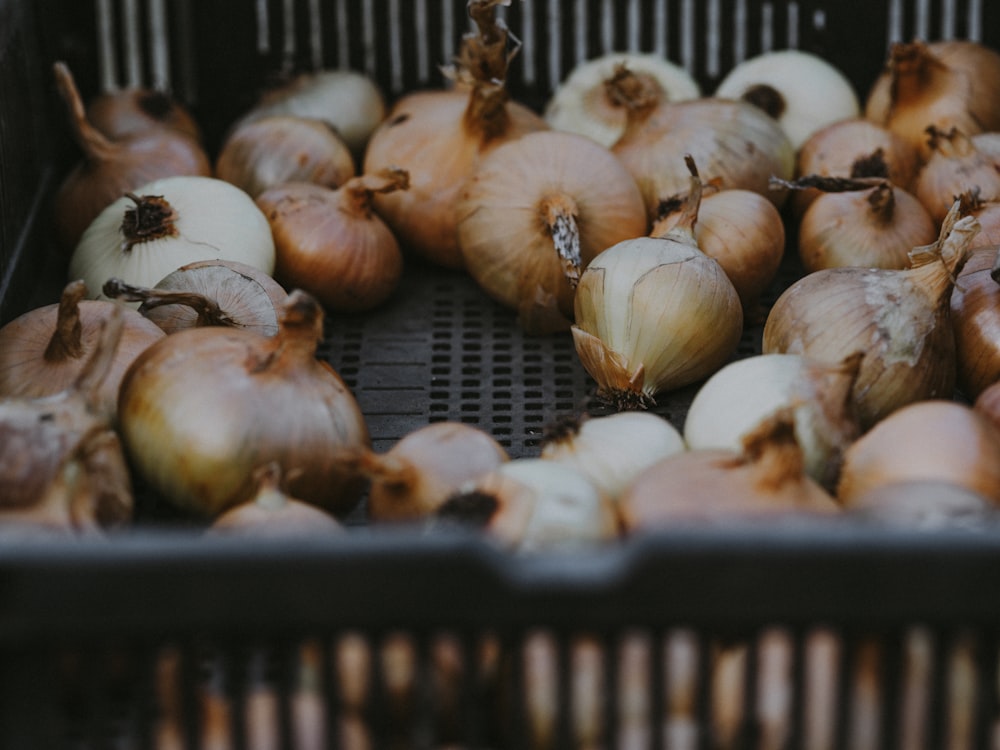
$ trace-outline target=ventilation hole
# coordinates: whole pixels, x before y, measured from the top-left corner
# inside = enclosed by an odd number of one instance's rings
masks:
[[[513,397],[510,391],[494,391],[493,396],[493,400],[509,400]]]
[[[512,404],[508,403],[504,403],[494,403],[493,407],[495,411],[503,411],[508,412],[512,410]]]
[[[512,380],[509,378],[494,378],[493,383],[494,387],[510,387],[512,384]]]
[[[512,358],[510,354],[498,353],[494,355],[493,360],[495,362],[501,362],[508,363],[512,361]]]
[[[497,375],[510,375],[512,372],[512,368],[503,366],[499,366],[494,368],[494,373]]]
[[[430,394],[430,398],[434,400],[445,400],[449,399],[449,393],[446,391],[432,391]]]
[[[461,411],[466,412],[478,412],[480,409],[480,404],[476,403],[465,403],[461,405]]]
[[[523,383],[525,387],[534,387],[536,388],[543,387],[543,380],[536,377],[525,377]],[[535,368],[525,368],[525,374],[536,374],[541,372],[541,368],[533,367]]]
[[[524,398],[529,399],[538,399],[543,398],[543,393],[539,391],[526,391],[524,394]]]
[[[444,404],[432,403],[430,407],[431,412],[444,412],[448,410],[448,405]]]
[[[483,370],[479,367],[474,367],[466,365],[461,370],[462,375],[472,376],[475,375],[480,375]]]
[[[494,424],[509,424],[513,421],[511,417],[507,415],[496,415],[493,420]],[[510,405],[507,405],[508,410]]]
[[[467,354],[463,355],[461,360],[464,364],[469,365],[467,364],[477,363],[481,361],[481,356],[474,354]]]
[[[506,435],[508,436],[512,434],[512,429],[508,427],[497,427],[493,429],[493,435]]]
[[[527,414],[524,416],[525,422],[539,423],[543,421],[543,416],[538,414]]]
[[[460,422],[467,424],[474,424],[472,425],[478,424],[478,420],[476,417],[468,416],[464,416],[460,418]]]
[[[442,376],[451,374],[451,369],[448,367],[431,367],[431,376]],[[444,385],[446,381],[442,383]]]

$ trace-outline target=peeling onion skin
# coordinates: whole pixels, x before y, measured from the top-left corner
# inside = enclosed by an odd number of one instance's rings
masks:
[[[837,499],[847,508],[851,508],[856,497],[884,485],[907,480],[929,480],[951,482],[1000,506],[1000,428],[974,409],[958,402],[932,399],[911,404],[889,415],[847,449],[837,490]]]
[[[336,457],[340,451],[371,445],[365,420],[347,386],[326,362],[316,359],[316,346],[322,335],[322,311],[315,299],[297,289],[290,294],[282,312],[281,331],[271,338],[245,330],[212,327],[187,329],[168,336],[137,359],[123,381],[119,403],[121,431],[132,462],[154,491],[182,510],[210,519],[253,494],[252,470],[264,463],[275,460],[289,479],[287,491],[295,497],[317,505],[337,515],[349,512],[359,501],[365,482],[356,474],[346,471]]]

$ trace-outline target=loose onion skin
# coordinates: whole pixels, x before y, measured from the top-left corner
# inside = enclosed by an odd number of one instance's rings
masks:
[[[995,504],[1000,504],[1000,430],[987,418],[972,408],[957,402],[932,399],[908,405],[888,416],[847,449],[836,498],[849,509],[857,497],[878,487],[905,480],[930,480],[950,482],[987,498]]]
[[[369,446],[368,428],[352,394],[331,367],[314,356],[322,333],[322,311],[316,300],[295,289],[282,308],[281,330],[270,338],[245,330],[210,327],[188,329],[164,338],[135,361],[123,380],[119,403],[121,431],[132,462],[154,491],[181,509],[210,518],[251,496],[253,469],[272,460],[279,463],[291,495],[341,515],[355,507],[365,483],[336,460],[338,451]]]
[[[457,208],[459,245],[466,270],[490,296],[518,312],[520,325],[533,334],[567,329],[573,317],[574,288],[583,268],[600,252],[618,242],[645,234],[648,225],[641,196],[629,172],[607,149],[580,135],[556,131],[542,131],[500,145],[483,158],[463,189]]]
[[[78,280],[69,283],[63,290],[59,303],[45,306],[26,312],[0,329],[0,397],[36,398],[54,395],[67,389],[80,376],[101,340],[103,326],[118,306],[111,302],[85,299],[87,288],[83,281]],[[134,310],[122,310],[122,331],[114,350],[114,355],[96,393],[94,408],[113,421],[117,411],[118,391],[126,370],[143,351],[164,336],[163,331]]]
[[[998,246],[975,249],[958,276],[950,299],[951,319],[955,335],[959,386],[967,398],[974,400],[987,388],[1000,378],[1000,285],[993,277],[992,272],[998,256]]]

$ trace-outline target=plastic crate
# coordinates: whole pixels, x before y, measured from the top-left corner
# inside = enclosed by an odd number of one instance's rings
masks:
[[[928,748],[997,746],[1000,608],[992,594],[1000,582],[1000,538],[994,529],[924,533],[832,523],[783,526],[678,529],[583,552],[514,557],[473,536],[356,529],[340,543],[209,541],[187,531],[150,525],[100,541],[42,544],[0,538],[0,748],[192,747]],[[464,0],[224,0],[0,1],[0,322],[55,296],[64,279],[48,235],[47,200],[73,155],[48,75],[51,59],[66,59],[89,94],[116,82],[168,86],[193,107],[212,146],[269,74],[283,69],[346,66],[371,72],[390,96],[440,83],[437,64],[450,58],[467,23]],[[454,419],[484,426],[515,456],[533,455],[545,423],[578,409],[592,386],[565,337],[524,337],[510,312],[487,301],[466,276],[412,264],[397,300],[373,314],[338,317],[321,350],[355,391],[379,451],[431,420]],[[511,74],[512,94],[537,108],[577,61],[619,48],[658,51],[690,68],[707,92],[739,60],[769,48],[798,47],[821,53],[865,92],[893,39],[968,36],[1000,45],[1000,4],[986,0],[849,2],[721,0],[514,0],[505,17],[525,44]],[[681,427],[693,387],[661,399],[658,410]],[[739,355],[759,351],[759,328],[749,327]]]

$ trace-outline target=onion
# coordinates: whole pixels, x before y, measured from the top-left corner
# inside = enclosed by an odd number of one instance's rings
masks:
[[[267,189],[288,182],[308,182],[336,188],[355,175],[354,159],[346,143],[323,121],[290,116],[273,115],[238,124],[225,140],[216,162],[215,176],[239,187],[255,198]]]
[[[266,218],[245,192],[224,181],[212,178],[182,176],[153,181],[120,198],[104,209],[83,234],[70,260],[69,275],[86,281],[91,294],[97,294],[109,278],[115,277],[136,286],[153,286],[180,266],[204,260],[221,259],[244,263],[269,274],[274,271],[274,241]]]
[[[86,111],[87,118],[93,126],[111,140],[119,140],[132,137],[157,128],[166,128],[178,131],[197,141],[201,141],[200,128],[189,110],[166,91],[137,87],[129,87],[103,93],[89,100]]]
[[[210,260],[185,265],[167,275],[153,288],[129,285],[116,278],[109,279],[102,289],[109,298],[141,303],[137,311],[167,333],[201,325],[220,325],[250,329],[265,335],[272,335],[278,331],[278,309],[287,297],[285,290],[271,277],[254,267],[232,261]]]
[[[994,382],[982,390],[973,403],[973,407],[976,411],[989,419],[1000,429],[1000,386],[998,382]]]
[[[582,136],[551,130],[529,134],[497,147],[482,159],[463,190],[457,207],[459,244],[466,270],[491,297],[518,311],[520,325],[533,334],[567,329],[572,319],[574,291],[582,270],[597,254],[617,242],[644,234],[647,228],[644,204],[631,175],[607,149]]]
[[[888,178],[894,185],[909,191],[922,163],[919,151],[915,146],[890,130],[867,119],[856,117],[832,123],[813,134],[800,148],[797,155],[796,176],[815,175],[827,177],[858,178],[875,177]],[[815,190],[801,190],[792,195],[791,204],[797,216],[801,216],[810,203],[819,193]]]
[[[372,79],[361,71],[343,70],[325,70],[301,74],[264,93],[255,108],[244,118],[244,122],[277,115],[287,115],[324,121],[337,133],[355,154],[361,154],[372,133],[385,117],[386,105],[383,93]]]
[[[606,84],[622,67],[645,79],[662,101],[680,101],[698,98],[701,94],[700,87],[687,70],[656,54],[629,52],[613,52],[583,62],[574,67],[546,104],[543,116],[553,129],[587,136],[606,147],[611,147],[621,136],[627,123],[627,111],[621,102],[612,97]]]
[[[728,364],[713,375],[699,388],[690,405],[684,424],[684,439],[690,449],[724,449],[740,451],[743,439],[781,409],[790,409],[793,416],[795,437],[802,449],[805,473],[826,488],[832,489],[838,476],[843,452],[860,433],[851,398],[851,392],[858,375],[862,354],[856,353],[837,363],[825,363],[795,354],[766,354],[748,357]]]
[[[75,532],[93,531],[102,526],[118,526],[131,518],[133,507],[131,480],[119,440],[101,403],[100,389],[112,366],[115,350],[122,333],[124,311],[113,305],[111,312],[103,316],[97,326],[97,338],[83,366],[65,389],[53,395],[35,398],[0,398],[0,523],[14,522]]]
[[[618,535],[616,513],[611,500],[571,467],[538,458],[521,458],[504,463],[473,482],[468,483],[437,510],[436,523],[458,522],[479,527],[504,546],[520,552],[526,552],[550,549],[571,549],[613,539]]]
[[[815,132],[832,123],[860,116],[860,104],[850,81],[835,67],[815,54],[801,50],[787,49],[763,53],[740,62],[725,76],[716,89],[714,96],[720,98],[741,99],[759,107],[778,122],[788,137],[794,149],[798,150]]]
[[[855,498],[878,487],[906,480],[930,480],[950,482],[987,498],[994,503],[1000,503],[1000,430],[986,417],[971,407],[952,401],[932,399],[908,405],[887,416],[846,450],[836,496],[845,507],[852,508]]]
[[[928,130],[928,146],[931,154],[918,176],[914,188],[916,197],[923,203],[935,221],[941,221],[956,198],[968,191],[974,191],[983,197],[1000,198],[1000,155],[991,155],[978,149],[973,139],[954,128],[945,132],[930,126]]]
[[[743,320],[740,298],[720,265],[700,251],[692,230],[703,190],[692,160],[688,157],[692,186],[682,220],[662,238],[642,237],[617,243],[594,258],[581,275],[574,302],[576,323],[572,329],[575,348],[582,364],[598,385],[598,394],[622,407],[648,405],[656,394],[692,383],[714,373],[735,351],[742,334]]]
[[[225,511],[214,520],[207,531],[212,534],[235,534],[252,537],[280,537],[292,535],[340,533],[344,528],[333,516],[311,504],[290,497],[281,490],[281,471],[277,462],[269,462],[253,473],[257,486],[256,494],[249,500]]]
[[[930,530],[963,528],[980,529],[988,523],[995,523],[997,512],[997,504],[980,494],[948,481],[929,479],[912,479],[880,484],[855,496],[851,501],[850,512],[864,520],[895,527]]]
[[[177,507],[210,518],[249,498],[254,490],[252,474],[257,467],[272,461],[278,462],[290,495],[339,514],[348,512],[359,501],[364,482],[335,459],[338,452],[369,445],[366,424],[351,393],[329,365],[316,359],[316,346],[322,335],[322,311],[315,299],[296,289],[282,306],[279,332],[270,338],[247,330],[212,327],[193,328],[174,333],[150,348],[132,364],[122,384],[119,405],[120,431],[133,464],[151,488]]]
[[[357,456],[357,469],[370,479],[367,507],[369,517],[376,522],[416,521],[429,517],[467,482],[475,480],[508,460],[507,452],[487,433],[476,427],[462,423],[445,421],[429,424],[406,435],[384,454],[362,451]]]
[[[267,190],[258,197],[257,205],[267,216],[276,245],[275,277],[289,288],[299,288],[309,292],[330,310],[351,311],[368,310],[381,304],[397,289],[403,270],[403,257],[396,239],[390,230],[373,210],[375,196],[408,189],[408,173],[399,169],[390,169],[380,173],[352,178],[337,190],[306,183],[287,183]]]
[[[59,302],[28,311],[0,328],[0,397],[36,398],[58,394],[70,388],[90,362],[102,340],[103,327],[118,306],[108,301],[84,300],[87,290],[85,283],[78,280],[69,283],[63,290]],[[125,310],[122,314],[121,334],[115,346],[113,356],[94,396],[93,408],[113,421],[117,410],[118,392],[124,373],[138,355],[165,335],[158,327],[133,310]]]
[[[621,495],[618,502],[626,534],[663,525],[799,513],[831,514],[839,511],[834,499],[805,473],[802,451],[795,437],[794,417],[789,409],[783,409],[761,423],[754,432],[744,437],[741,451],[718,449],[691,450],[663,459],[640,475]]]
[[[708,256],[718,262],[738,293],[746,318],[755,313],[755,307],[760,297],[770,286],[777,275],[785,250],[786,236],[782,216],[771,202],[756,192],[738,189],[729,189],[703,195],[693,232],[699,248]],[[651,232],[651,236],[663,236],[678,223],[683,215],[683,198],[678,196],[675,202],[660,204],[660,217]]]
[[[674,426],[661,416],[649,412],[629,411],[600,416],[561,421],[547,429],[543,440],[540,457],[569,466],[586,478],[606,496],[615,499],[642,471],[661,459],[685,450],[684,440]]]
[[[643,196],[651,221],[660,217],[660,204],[687,190],[689,176],[677,156],[686,152],[693,157],[706,182],[722,188],[741,188],[760,193],[780,207],[786,195],[769,189],[769,180],[773,176],[789,180],[794,170],[794,149],[779,125],[761,110],[747,102],[711,98],[662,104],[636,81],[623,77],[615,87],[616,95],[629,108],[629,122],[625,132],[612,149],[634,176]]]
[[[762,345],[763,353],[799,353],[819,360],[836,361],[860,351],[866,352],[852,393],[863,431],[896,409],[922,399],[951,396],[956,380],[955,343],[948,311],[954,279],[966,261],[978,224],[972,216],[958,219],[959,203],[955,203],[936,244],[911,251],[912,267],[901,270],[858,268],[834,268],[817,271],[796,281],[775,301],[764,327]]]
[[[976,41],[955,39],[928,43],[920,41],[892,44],[886,67],[869,92],[865,108],[865,116],[899,134],[916,147],[925,159],[930,153],[926,139],[926,128],[931,125],[942,131],[947,131],[954,127],[967,134],[1000,130],[1000,98],[997,94],[997,87],[1000,82],[1000,54]]]
[[[972,400],[1000,378],[1000,286],[992,274],[998,255],[998,246],[975,249],[956,279],[950,302],[950,310],[956,345],[958,384],[965,396]]]
[[[56,62],[53,67],[58,90],[67,106],[72,134],[83,152],[83,158],[62,181],[53,200],[55,224],[60,244],[68,250],[73,248],[87,228],[103,209],[124,194],[154,180],[177,175],[211,175],[211,166],[207,156],[197,141],[179,131],[166,128],[154,128],[117,141],[109,140],[88,122],[82,100],[69,70],[63,62]],[[99,288],[103,280],[92,288]]]
[[[992,248],[1000,245],[1000,198],[983,198],[977,188],[963,192],[960,196],[969,215],[975,216],[980,224],[981,230],[972,246],[973,251],[983,247]]]
[[[432,263],[451,268],[461,268],[464,260],[459,247],[457,205],[463,186],[483,156],[501,143],[547,127],[543,119],[525,106],[511,102],[505,85],[506,67],[512,54],[508,50],[508,29],[493,18],[493,8],[504,0],[469,0],[479,32],[465,38],[457,75],[460,85],[451,90],[414,92],[398,100],[381,126],[371,136],[361,170],[368,175],[395,166],[410,173],[410,190],[379,196],[374,205],[404,247]]]
[[[793,189],[812,188],[821,191],[802,216],[798,233],[798,248],[805,270],[810,273],[822,269],[854,266],[871,268],[900,269],[909,266],[909,253],[913,247],[932,243],[937,235],[937,223],[917,198],[883,178],[848,179],[807,175],[790,183],[780,182],[782,186]]]

